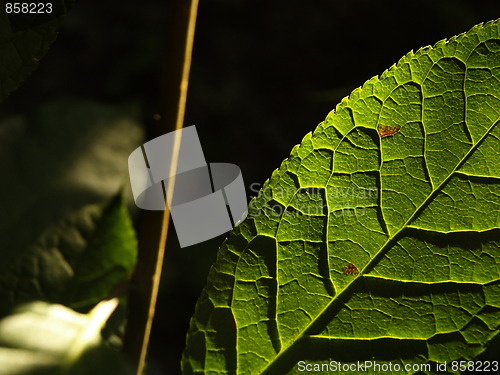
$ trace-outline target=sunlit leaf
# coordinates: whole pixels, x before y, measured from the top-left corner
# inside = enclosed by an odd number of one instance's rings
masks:
[[[384,364],[403,366],[474,358],[485,350],[500,329],[500,128],[500,23],[496,21],[476,26],[467,33],[408,54],[379,77],[372,78],[340,103],[312,133],[308,134],[265,184],[258,197],[251,202],[247,220],[234,230],[220,250],[192,319],[183,364],[184,374],[283,374],[300,372],[299,360],[313,365],[337,361],[348,365],[369,360]]]
[[[0,375],[78,375],[119,373],[123,375],[130,374],[130,371],[118,354],[103,346],[100,334],[101,329],[116,305],[117,301],[110,300],[101,303],[88,314],[81,314],[61,305],[52,305],[41,302],[35,302],[24,306],[11,315],[0,321]]]

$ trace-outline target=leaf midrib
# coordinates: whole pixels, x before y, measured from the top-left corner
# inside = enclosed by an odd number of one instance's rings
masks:
[[[308,331],[315,326],[318,321],[331,307],[334,303],[340,299],[349,288],[352,285],[361,277],[363,276],[364,272],[374,267],[378,261],[387,251],[389,246],[400,233],[407,228],[410,222],[422,211],[449,180],[477,148],[499,122],[500,118],[497,118],[483,135],[468,151],[456,165],[454,169],[447,175],[437,187],[432,190],[428,196],[400,228],[391,236],[389,235],[386,241],[379,250],[364,267],[360,270],[358,275],[334,296],[332,297],[330,301],[307,325],[296,337],[289,345],[284,348],[270,361],[266,365],[259,373],[264,375],[269,369],[271,365],[275,363],[303,337],[308,335]]]

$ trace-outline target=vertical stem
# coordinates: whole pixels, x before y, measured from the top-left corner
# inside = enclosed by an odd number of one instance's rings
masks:
[[[129,297],[129,309],[123,351],[136,370],[136,375],[142,375],[143,371],[156,304],[166,241],[170,222],[170,211],[167,204],[165,211],[145,211],[141,223],[139,231],[139,249],[137,265],[132,281],[132,286]],[[198,7],[198,0],[175,0],[169,22],[169,42],[167,47],[166,66],[163,97],[163,109],[157,136],[183,127],[186,102],[197,11]],[[180,137],[176,137],[175,143],[172,154],[170,170],[175,174],[180,141]],[[167,198],[172,196],[176,177],[169,179],[169,183],[165,187]]]

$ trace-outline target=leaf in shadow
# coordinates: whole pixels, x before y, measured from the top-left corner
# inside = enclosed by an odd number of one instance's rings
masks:
[[[39,299],[61,303],[69,303],[75,308],[84,308],[85,304],[92,305],[105,296],[116,283],[127,278],[135,262],[136,242],[124,199],[118,196],[106,203],[123,186],[127,187],[127,158],[130,152],[140,144],[142,131],[136,121],[136,108],[104,105],[82,100],[61,100],[43,105],[26,120],[22,118],[8,118],[0,128],[0,172],[6,182],[0,185],[0,196],[3,214],[0,218],[0,253],[2,257],[0,268],[0,315],[6,314],[11,307],[19,303]]]
[[[2,2],[0,16],[0,102],[4,100],[9,94],[20,86],[33,72],[36,68],[40,59],[45,55],[57,36],[57,32],[67,13],[75,4],[77,0],[57,0],[57,1],[34,3],[25,3],[31,6],[36,5],[37,13],[21,12],[15,13],[6,11],[6,3],[13,4],[9,2]],[[41,7],[45,9],[47,3],[51,4],[51,12],[47,11],[38,13]]]

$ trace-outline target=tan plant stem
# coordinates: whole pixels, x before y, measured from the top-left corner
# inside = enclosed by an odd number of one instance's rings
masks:
[[[142,375],[154,316],[164,254],[170,219],[170,211],[167,204],[165,211],[145,211],[139,232],[139,247],[138,260],[129,297],[129,311],[123,350],[125,354],[135,368],[137,375]],[[173,11],[169,20],[170,24],[169,42],[168,46],[164,87],[163,109],[157,136],[183,127],[196,19],[198,4],[198,0],[175,0],[173,6]],[[175,145],[172,151],[172,166],[166,166],[175,176],[180,141],[180,137],[176,137]],[[164,188],[167,200],[173,196],[175,177],[170,179]]]

